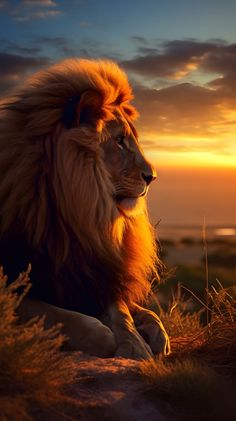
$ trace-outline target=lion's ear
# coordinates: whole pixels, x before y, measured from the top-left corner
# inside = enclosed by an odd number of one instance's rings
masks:
[[[98,92],[91,90],[89,90],[84,92],[81,96],[76,108],[76,125],[90,123],[88,124],[94,123],[99,119],[103,118],[102,114],[102,110],[103,100],[101,96]]]
[[[65,107],[63,112],[62,121],[64,125],[67,129],[78,126],[81,124],[85,124],[87,123],[92,124],[103,117],[103,109],[102,111],[103,100],[101,96],[98,92],[92,90],[88,90],[79,95],[75,95],[69,99]]]

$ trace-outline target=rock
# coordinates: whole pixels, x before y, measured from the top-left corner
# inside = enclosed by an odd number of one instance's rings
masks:
[[[71,387],[70,394],[78,402],[78,408],[73,415],[83,421],[142,421],[146,420],[151,421],[165,421],[166,419],[160,412],[157,406],[144,398],[142,393],[145,387],[144,383],[139,371],[140,362],[121,358],[104,359],[86,356],[80,353],[73,353],[73,361],[75,365],[75,369],[79,371],[76,383]]]

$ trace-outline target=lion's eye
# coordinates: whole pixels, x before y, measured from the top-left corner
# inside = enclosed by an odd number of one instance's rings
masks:
[[[122,135],[118,136],[116,140],[117,140],[117,144],[120,149],[124,149],[126,145],[125,144],[125,135]]]

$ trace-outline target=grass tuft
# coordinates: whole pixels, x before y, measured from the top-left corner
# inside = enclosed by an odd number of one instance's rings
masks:
[[[146,361],[141,364],[141,373],[146,383],[144,394],[146,398],[156,404],[164,414],[174,420],[189,421],[190,419],[194,421],[213,421],[223,419],[229,421],[235,419],[235,406],[234,401],[236,396],[233,391],[232,384],[212,369],[198,361],[186,359],[171,362],[160,358],[156,360]]]
[[[202,326],[201,321],[202,311],[191,314],[186,311],[187,303],[181,298],[180,287],[167,312],[161,311],[160,316],[170,336],[172,348],[172,354],[166,358],[159,358],[141,363],[141,373],[146,384],[145,394],[146,398],[150,399],[160,406],[164,414],[175,420],[193,420],[197,421],[223,419],[229,421],[235,419],[236,405],[236,285],[226,290],[218,283],[218,289],[214,288],[208,290],[208,298],[209,324]]]
[[[66,338],[60,332],[60,324],[48,329],[44,329],[44,318],[37,317],[24,324],[19,323],[16,311],[20,303],[30,288],[29,277],[29,270],[19,276],[15,282],[7,286],[7,278],[0,268],[0,387],[0,404],[1,420],[29,420],[36,419],[35,414],[40,411],[42,417],[49,412],[56,411],[56,406],[71,401],[64,392],[64,387],[74,381],[74,372],[70,357],[66,357],[59,349]]]
[[[161,315],[172,338],[173,358],[179,354],[189,355],[195,358],[199,357],[201,360],[225,370],[230,370],[231,376],[236,376],[236,286],[232,286],[229,290],[224,288],[219,284],[218,289],[213,288],[208,291],[208,299],[209,323],[203,327],[201,323],[201,317],[204,310],[191,314],[184,312],[183,308],[185,304],[181,302],[181,298],[175,299],[173,312],[173,303],[168,312]]]

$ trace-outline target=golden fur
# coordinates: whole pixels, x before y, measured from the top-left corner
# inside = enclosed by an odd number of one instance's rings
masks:
[[[128,102],[132,99],[132,92],[124,72],[113,62],[70,59],[53,66],[36,74],[14,95],[2,101],[1,110],[0,131],[0,237],[5,238],[9,232],[12,238],[17,240],[19,233],[26,236],[27,247],[33,250],[28,259],[32,259],[33,270],[39,260],[37,252],[47,255],[52,268],[43,274],[47,279],[42,282],[42,288],[51,282],[58,298],[53,302],[61,306],[74,308],[66,300],[66,289],[70,290],[72,296],[78,265],[82,276],[77,288],[86,288],[89,281],[95,286],[94,293],[98,294],[99,311],[103,310],[109,302],[121,296],[128,303],[145,301],[150,290],[150,282],[158,264],[153,230],[149,223],[144,200],[142,210],[129,217],[119,214],[112,197],[114,187],[105,165],[100,146],[106,129],[106,123],[117,118],[130,124],[137,115],[135,108]],[[65,128],[62,122],[63,113],[67,103],[75,95],[80,95],[81,100],[77,112],[85,124],[80,124],[80,119],[69,128]],[[110,278],[106,289],[99,277]],[[106,272],[100,276],[99,270],[102,266]],[[96,270],[91,270],[94,260]]]

